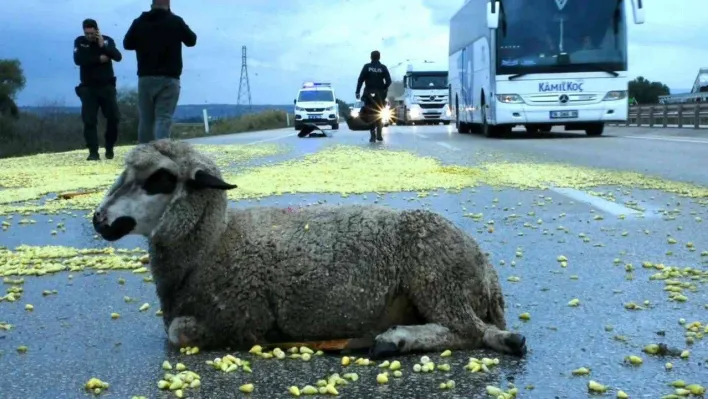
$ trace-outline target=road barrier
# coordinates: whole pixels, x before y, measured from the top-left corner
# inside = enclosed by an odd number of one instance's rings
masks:
[[[629,115],[626,123],[622,123],[610,124],[616,126],[636,127],[665,128],[688,128],[701,129],[708,128],[708,103],[683,103],[677,104],[639,105],[629,107]]]

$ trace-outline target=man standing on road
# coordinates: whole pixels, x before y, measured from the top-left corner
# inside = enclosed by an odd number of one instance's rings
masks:
[[[126,50],[135,50],[137,58],[139,123],[138,134],[138,143],[146,143],[155,140],[170,137],[172,119],[180,94],[180,79],[183,67],[182,56],[182,44],[191,47],[196,45],[197,36],[189,27],[182,18],[171,12],[169,0],[152,0],[151,10],[143,13],[134,20],[124,38],[123,45]]]
[[[81,113],[84,126],[84,136],[89,152],[88,160],[99,160],[97,130],[97,116],[99,107],[106,119],[105,144],[105,157],[111,160],[114,156],[114,146],[117,140],[120,113],[117,102],[116,79],[111,61],[121,62],[122,56],[111,37],[101,34],[96,21],[92,19],[84,19],[83,24],[84,35],[77,37],[74,42],[74,63],[80,67],[80,85],[74,89],[82,104]]]
[[[391,83],[391,79],[390,74],[386,66],[380,62],[380,52],[375,50],[371,52],[370,58],[371,62],[364,65],[360,73],[357,84],[355,95],[358,101],[360,98],[360,91],[365,82],[364,97],[363,101],[366,107],[370,107],[369,111],[372,115],[376,115],[376,110],[382,110],[385,105],[385,100],[387,96],[387,91]],[[371,129],[370,142],[383,141],[382,133],[383,121],[377,121]]]

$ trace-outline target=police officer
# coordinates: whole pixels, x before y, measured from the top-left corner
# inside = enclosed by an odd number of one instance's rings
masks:
[[[387,91],[391,83],[391,78],[387,67],[380,62],[380,51],[373,50],[370,56],[371,62],[364,65],[360,73],[357,84],[355,95],[357,100],[360,98],[361,85],[365,83],[364,96],[363,100],[366,107],[374,107],[379,110],[383,109],[387,95]],[[370,130],[371,136],[369,142],[383,141],[382,133],[383,123],[379,120]]]
[[[106,120],[105,143],[105,157],[110,160],[115,156],[113,151],[117,138],[120,115],[117,102],[116,79],[111,61],[121,62],[122,56],[111,37],[101,34],[96,21],[92,19],[85,19],[82,24],[84,35],[77,37],[74,42],[74,63],[80,67],[80,84],[75,90],[82,103],[81,113],[84,126],[84,136],[89,152],[88,160],[99,160],[97,130],[97,119],[99,107]]]

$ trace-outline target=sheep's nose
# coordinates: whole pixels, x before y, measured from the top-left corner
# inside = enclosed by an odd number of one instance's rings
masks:
[[[107,223],[107,219],[106,215],[104,211],[100,209],[98,209],[94,212],[93,219],[93,224],[99,226],[104,225]]]

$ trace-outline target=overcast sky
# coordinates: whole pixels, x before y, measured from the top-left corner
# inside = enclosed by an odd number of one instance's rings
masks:
[[[241,65],[241,45],[248,45],[248,66],[253,104],[289,104],[301,83],[307,80],[331,81],[341,98],[352,100],[358,72],[373,48],[382,51],[382,61],[398,74],[406,67],[391,68],[404,60],[416,57],[447,63],[449,19],[464,1],[457,0],[172,0],[172,11],[181,16],[198,35],[197,47],[184,49],[184,68],[180,104],[236,103]],[[102,32],[120,43],[131,21],[149,7],[150,0],[7,0],[0,13],[0,58],[20,58],[26,74],[27,86],[17,99],[20,105],[38,105],[58,102],[68,105],[79,105],[72,88],[78,83],[78,68],[72,62],[73,40],[81,33],[81,21],[87,17],[97,19]],[[647,22],[643,25],[632,25],[630,11],[630,73],[666,83],[673,89],[689,89],[700,66],[708,66],[708,28],[705,23],[708,10],[708,0],[645,0]],[[135,53],[123,50],[124,60],[114,65],[120,86],[135,86],[137,81]]]

